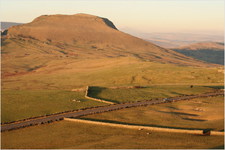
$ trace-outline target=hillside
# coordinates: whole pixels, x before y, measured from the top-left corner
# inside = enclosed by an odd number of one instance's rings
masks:
[[[203,42],[201,43],[196,43],[181,47],[176,48],[172,49],[175,50],[175,51],[190,57],[204,61],[209,63],[213,63],[217,64],[224,65],[224,43],[212,42]]]
[[[74,15],[50,15],[41,16],[35,19],[30,23],[11,27],[7,30],[6,35],[2,37],[2,87],[5,89],[70,89],[76,87],[91,85],[129,85],[168,84],[191,84],[194,79],[196,84],[200,84],[211,83],[215,84],[223,82],[223,75],[220,68],[222,66],[205,63],[178,53],[171,50],[160,47],[151,43],[122,32],[118,30],[112,22],[105,18],[84,14],[78,14]]]
[[[46,43],[52,46],[56,46],[61,48],[62,54],[63,53],[67,53],[68,48],[65,47],[77,46],[82,47],[83,50],[77,53],[79,55],[86,55],[87,53],[91,53],[90,57],[100,57],[98,56],[107,57],[132,56],[142,59],[150,61],[154,61],[164,63],[170,63],[186,65],[207,65],[200,62],[170,50],[162,48],[149,42],[143,40],[124,33],[116,29],[116,28],[112,22],[105,18],[84,14],[78,14],[76,15],[58,15],[42,16],[35,19],[30,23],[18,26],[13,27],[8,29],[8,38],[24,39],[33,40]],[[66,50],[64,51],[62,47]]]

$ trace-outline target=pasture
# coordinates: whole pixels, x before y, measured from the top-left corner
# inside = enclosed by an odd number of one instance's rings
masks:
[[[183,95],[198,94],[209,92],[213,90],[213,88],[212,87],[204,86],[193,86],[191,89],[190,85],[151,85],[153,86],[148,86],[141,88],[120,88],[100,87],[95,86],[93,87],[89,87],[89,96],[118,103],[132,101],[147,100],[155,98],[163,98],[179,96]]]
[[[102,126],[85,124],[81,123],[77,123],[66,121],[60,121],[60,122],[43,125],[39,126],[35,126],[13,131],[7,132],[3,132],[1,141],[2,143],[2,148],[32,149],[36,148],[37,149],[109,149],[107,148],[116,149],[136,149],[140,148],[145,149],[159,149],[157,148],[166,149],[198,149],[219,148],[223,148],[224,136],[204,136],[185,134],[181,134],[154,132],[147,134],[150,131],[118,128],[112,127],[106,127]]]
[[[1,101],[2,109],[2,122],[8,122],[27,118],[36,116],[43,115],[65,111],[83,108],[102,105],[107,105],[104,103],[91,100],[85,98],[85,91],[75,92],[67,90],[2,90],[2,97]],[[163,85],[157,86],[149,86],[145,88],[129,89],[114,89],[98,87],[91,87],[89,96],[118,103],[131,101],[144,100],[154,98],[162,98],[167,97],[178,96],[184,94],[197,94],[212,91],[213,88],[202,86],[195,86],[191,89],[189,85],[179,85],[175,86]]]
[[[54,113],[70,110],[78,109],[95,106],[104,105],[106,104],[89,100],[84,98],[85,92],[75,92],[63,90],[3,90],[2,93],[1,103],[2,107],[1,112],[1,118],[2,122],[8,122],[27,118],[32,117]]]
[[[224,96],[218,96],[216,97],[202,98],[198,98],[190,100],[182,101],[171,103],[160,104],[154,105],[150,105],[146,107],[139,107],[124,109],[116,111],[108,112],[100,114],[96,114],[83,117],[87,119],[107,122],[122,123],[128,124],[143,125],[157,127],[175,128],[186,129],[210,129],[218,131],[224,131]]]

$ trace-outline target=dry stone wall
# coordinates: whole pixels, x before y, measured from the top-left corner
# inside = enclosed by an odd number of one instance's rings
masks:
[[[85,98],[92,100],[101,102],[111,104],[115,104],[115,103],[107,101],[100,99],[95,98],[88,96],[89,86],[87,86],[85,96]]]
[[[153,127],[145,126],[135,125],[119,124],[113,123],[109,123],[97,121],[93,121],[81,119],[78,119],[64,118],[64,120],[75,122],[82,123],[92,124],[99,125],[115,127],[124,128],[132,129],[143,130],[147,130],[159,132],[163,132],[178,133],[179,133],[196,134],[201,135],[203,134],[203,130],[193,130],[177,129],[165,128]],[[224,132],[213,131],[212,130],[211,135],[220,135],[224,136]]]

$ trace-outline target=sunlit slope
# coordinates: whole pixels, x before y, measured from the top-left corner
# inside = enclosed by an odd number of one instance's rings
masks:
[[[49,45],[53,45],[63,50],[66,49],[71,48],[71,51],[78,55],[84,54],[88,54],[94,57],[100,57],[98,56],[107,57],[131,56],[150,61],[154,61],[164,63],[172,63],[176,64],[201,66],[206,64],[203,63],[170,50],[162,48],[151,43],[143,40],[122,32],[117,29],[112,22],[105,18],[84,14],[77,14],[75,15],[49,15],[41,16],[35,19],[30,23],[17,26],[9,28],[7,34],[8,38],[24,39],[29,40],[39,41]],[[83,49],[81,51],[77,50],[78,47]]]
[[[172,84],[170,85],[179,84],[184,84],[189,85],[194,84],[201,84],[205,85],[210,84],[223,84],[223,73],[219,72],[218,68],[202,68],[196,67],[179,66],[172,64],[163,64],[152,62],[144,62],[134,58],[130,57],[123,57],[119,58],[95,59],[77,60],[67,59],[57,60],[53,60],[44,66],[28,72],[27,73],[10,75],[3,77],[2,87],[5,89],[66,89],[70,90],[76,87],[81,87],[89,85],[103,86],[122,85],[143,85],[166,84]]]
[[[70,89],[76,87],[91,85],[107,86],[118,85],[141,85],[164,84],[223,84],[223,69],[216,67],[203,67],[181,65],[151,61],[147,61],[133,56],[126,56],[104,57],[102,53],[94,53],[92,49],[77,46],[65,46],[66,48],[62,49],[53,45],[49,45],[36,40],[27,41],[15,39],[5,39],[3,43],[2,52],[2,89]],[[82,53],[84,49],[88,53]],[[76,48],[76,53],[72,51]],[[106,50],[106,54],[111,52]]]
[[[112,22],[107,19],[96,16],[81,14],[75,15],[57,15],[43,16],[36,18],[33,22],[9,28],[6,35],[2,36],[2,89],[70,89],[76,87],[91,85],[107,86],[116,85],[141,85],[164,84],[223,84],[223,70],[220,65],[215,65],[202,62],[175,52],[171,50],[165,49],[143,40],[124,33],[120,31],[114,26]]]

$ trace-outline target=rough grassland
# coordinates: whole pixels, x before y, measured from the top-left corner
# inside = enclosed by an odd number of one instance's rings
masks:
[[[1,106],[2,104],[1,115],[2,122],[7,122],[36,116],[48,114],[70,110],[78,109],[88,107],[100,105],[106,105],[103,103],[89,100],[84,98],[85,92],[77,92],[58,90],[24,90],[20,91],[14,90],[3,90],[2,93]]]
[[[174,148],[183,149],[190,149],[199,148],[203,149],[208,148],[223,148],[223,136],[204,136],[184,134],[176,134],[155,132],[151,132],[151,135],[146,133],[150,131],[140,130],[124,129],[109,127],[70,122],[64,121],[38,126],[36,126],[2,133],[2,148],[43,148],[48,149],[52,148],[71,149],[106,149],[110,148],[121,149],[136,149],[140,148],[151,149],[161,148],[166,149],[176,149]]]
[[[179,128],[188,129],[211,129],[219,131],[224,131],[224,97],[218,96],[219,97],[201,98],[195,99],[187,101],[183,101],[171,103],[155,105],[144,107],[139,107],[126,109],[104,113],[96,115],[92,115],[84,117],[93,120],[97,120],[109,122],[122,123],[141,125],[145,125],[159,127]]]
[[[2,68],[4,75],[2,79],[2,85],[3,89],[64,89],[71,89],[75,87],[85,86],[89,85],[96,86],[109,86],[132,85],[143,85],[168,84],[173,85],[180,84],[178,85],[203,84],[216,84],[223,85],[223,72],[218,72],[219,68],[203,68],[187,66],[180,66],[173,64],[165,64],[153,62],[149,62],[132,57],[102,58],[84,59],[65,57],[46,56],[38,55],[38,57],[30,57],[26,59],[21,56],[21,59],[7,58],[3,58]]]

